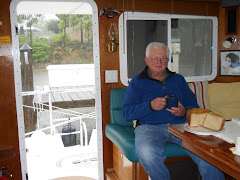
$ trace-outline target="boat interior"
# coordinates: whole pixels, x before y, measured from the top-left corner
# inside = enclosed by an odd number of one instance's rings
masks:
[[[41,0],[45,3],[79,2],[88,4],[92,7],[93,26],[94,78],[85,88],[77,87],[76,91],[89,96],[81,102],[74,100],[74,107],[95,107],[95,111],[79,115],[88,118],[96,118],[97,123],[93,138],[86,139],[88,135],[84,135],[85,139],[80,139],[80,145],[84,146],[83,142],[91,140],[97,143],[98,155],[93,157],[98,159],[98,175],[88,179],[111,180],[145,180],[150,179],[136,156],[134,144],[134,132],[133,123],[125,122],[121,114],[122,102],[128,85],[132,78],[143,70],[146,65],[144,59],[146,45],[153,40],[165,43],[170,49],[172,55],[167,68],[184,76],[189,85],[194,82],[208,82],[208,84],[221,84],[240,83],[240,62],[239,58],[233,62],[227,62],[230,54],[240,55],[240,1],[229,0],[97,0]],[[23,120],[22,96],[28,96],[37,92],[22,93],[20,61],[18,57],[23,56],[20,52],[17,40],[19,30],[16,24],[16,7],[18,3],[23,2],[28,5],[37,0],[5,0],[0,3],[0,112],[0,166],[1,170],[0,177],[15,180],[28,180],[26,161],[25,126]],[[167,147],[166,154],[167,158],[165,162],[173,179],[177,180],[186,179],[193,180],[201,178],[195,164],[181,150],[177,151],[178,147],[171,144]],[[226,180],[240,179],[240,170],[233,171],[220,166],[224,172]],[[71,103],[62,105],[56,102],[57,96],[54,101],[46,99],[48,110],[55,107],[60,108],[69,108],[73,107]],[[45,94],[52,94],[59,91],[59,84],[54,87],[45,91]],[[87,131],[84,123],[80,119],[81,134]],[[239,155],[231,156],[236,161],[240,167]],[[62,80],[66,74],[58,74]],[[89,151],[88,147],[84,147],[84,152]],[[233,93],[226,89],[225,94]],[[240,118],[238,117],[229,116],[225,118]],[[81,76],[85,79],[86,71]],[[52,83],[58,83],[53,78]],[[213,90],[212,94],[218,94]],[[63,90],[70,93],[68,89]],[[73,152],[77,154],[77,149]],[[38,170],[41,171],[41,165]]]

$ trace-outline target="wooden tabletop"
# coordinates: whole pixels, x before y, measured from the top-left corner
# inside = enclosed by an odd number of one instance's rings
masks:
[[[221,139],[211,135],[198,135],[185,131],[184,126],[184,124],[178,124],[176,125],[171,125],[168,127],[168,131],[172,134],[181,139],[183,147],[187,149],[202,158],[231,176],[236,179],[240,180],[240,156],[235,155],[228,149],[234,146],[234,144],[227,143],[227,142]]]

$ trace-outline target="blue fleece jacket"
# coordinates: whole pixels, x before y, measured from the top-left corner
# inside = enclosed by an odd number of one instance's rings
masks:
[[[131,80],[129,85],[124,99],[123,110],[123,116],[126,121],[130,121],[137,120],[139,124],[150,124],[154,125],[165,124],[169,123],[174,124],[182,123],[186,121],[186,116],[182,117],[175,116],[165,109],[165,108],[159,111],[155,111],[151,109],[150,102],[154,99],[158,97],[164,97],[168,95],[172,95],[173,94],[178,96],[181,103],[187,110],[193,108],[197,108],[199,107],[197,103],[195,94],[191,91],[188,85],[183,76],[172,72],[167,69],[168,76],[165,81],[165,86],[161,82],[148,76],[147,71],[148,67],[146,67],[144,71],[136,76]]]

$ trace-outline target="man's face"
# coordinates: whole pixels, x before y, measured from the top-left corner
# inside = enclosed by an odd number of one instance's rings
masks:
[[[167,49],[165,48],[151,48],[149,54],[149,58],[146,57],[145,60],[146,63],[150,69],[152,74],[156,74],[163,73],[166,68],[169,61],[169,59],[167,57]]]

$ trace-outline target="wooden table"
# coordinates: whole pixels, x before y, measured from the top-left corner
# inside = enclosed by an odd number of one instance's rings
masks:
[[[184,124],[178,124],[176,125],[170,125],[168,129],[169,132],[182,140],[182,146],[210,163],[220,169],[227,174],[238,180],[240,180],[240,156],[234,155],[229,149],[229,148],[234,146],[234,144],[230,144],[223,140],[214,136],[208,136],[198,135],[185,131],[184,126]]]

